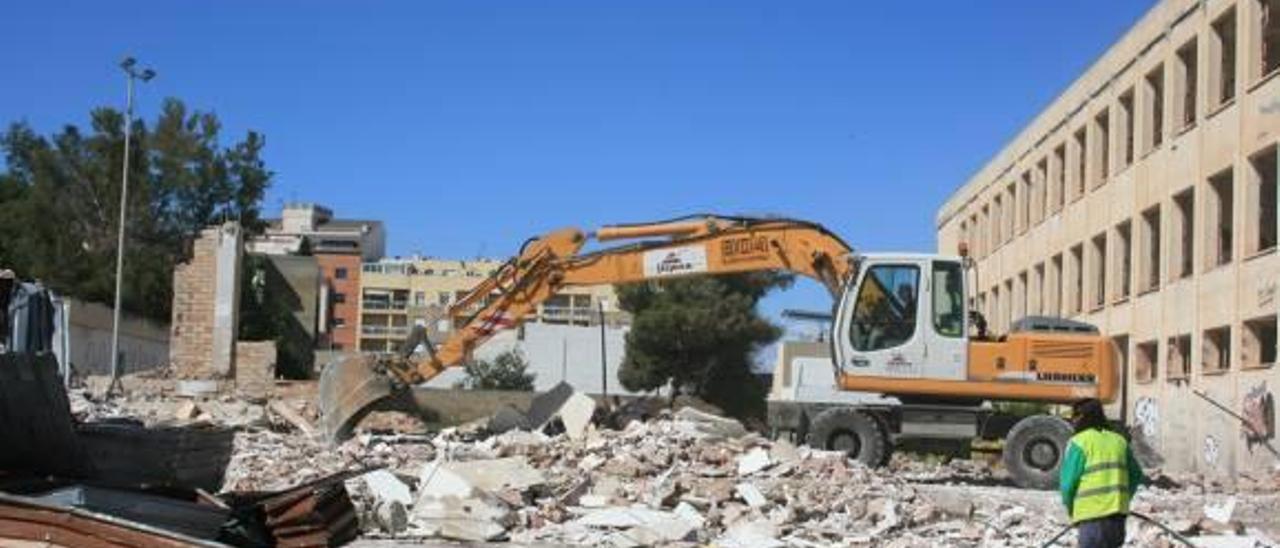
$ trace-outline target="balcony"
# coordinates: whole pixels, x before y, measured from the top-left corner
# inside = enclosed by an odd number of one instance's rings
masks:
[[[410,328],[407,326],[391,326],[369,325],[363,325],[361,328],[361,334],[365,336],[389,338],[404,338],[409,334]]]
[[[590,308],[576,307],[550,306],[543,305],[539,315],[542,321],[553,323],[564,323],[583,324],[597,322],[599,318],[599,314],[597,310]]]
[[[363,310],[377,310],[400,311],[406,311],[408,308],[408,301],[383,302],[377,301],[366,301],[362,304]]]

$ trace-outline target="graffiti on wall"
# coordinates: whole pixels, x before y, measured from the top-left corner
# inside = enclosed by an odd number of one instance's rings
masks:
[[[1156,401],[1150,397],[1141,397],[1136,400],[1134,407],[1134,415],[1135,421],[1144,437],[1150,439],[1155,439],[1159,430],[1159,410]]]
[[[1242,404],[1242,414],[1246,426],[1244,433],[1248,449],[1252,451],[1254,445],[1270,441],[1275,438],[1275,417],[1274,400],[1264,381],[1255,386],[1247,392]]]
[[[1218,462],[1221,451],[1221,446],[1219,441],[1215,436],[1209,435],[1204,438],[1202,450],[1202,455],[1206,464],[1210,465],[1214,465]]]

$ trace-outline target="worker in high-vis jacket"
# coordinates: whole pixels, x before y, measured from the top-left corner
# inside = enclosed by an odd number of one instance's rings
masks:
[[[1072,421],[1075,431],[1062,460],[1060,472],[1060,489],[1063,503],[1067,508],[1071,522],[1077,527],[1080,548],[1120,547],[1125,540],[1125,524],[1131,500],[1138,486],[1144,479],[1142,471],[1123,436],[1109,429],[1101,401],[1088,398],[1073,405]]]

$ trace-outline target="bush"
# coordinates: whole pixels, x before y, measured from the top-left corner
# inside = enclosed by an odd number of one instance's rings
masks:
[[[534,389],[535,375],[527,372],[528,364],[523,354],[516,350],[511,350],[500,354],[492,360],[473,360],[463,366],[467,376],[462,384],[464,388],[476,390],[507,390],[530,391]]]

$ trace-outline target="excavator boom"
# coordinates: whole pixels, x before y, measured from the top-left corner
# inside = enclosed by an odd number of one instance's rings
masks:
[[[573,228],[560,229],[526,241],[519,253],[450,307],[448,315],[463,321],[438,348],[426,341],[427,356],[414,360],[410,353],[426,332],[419,327],[399,356],[355,357],[331,364],[323,371],[320,384],[322,421],[332,440],[344,439],[356,422],[395,391],[426,381],[446,369],[463,364],[476,348],[499,330],[513,327],[545,301],[567,287],[607,284],[623,284],[670,278],[774,270],[787,271],[817,279],[838,299],[856,271],[858,262],[852,248],[821,225],[799,220],[728,217],[704,215],[654,223],[605,226],[591,233]],[[598,242],[631,242],[583,253],[584,246],[592,239]]]

